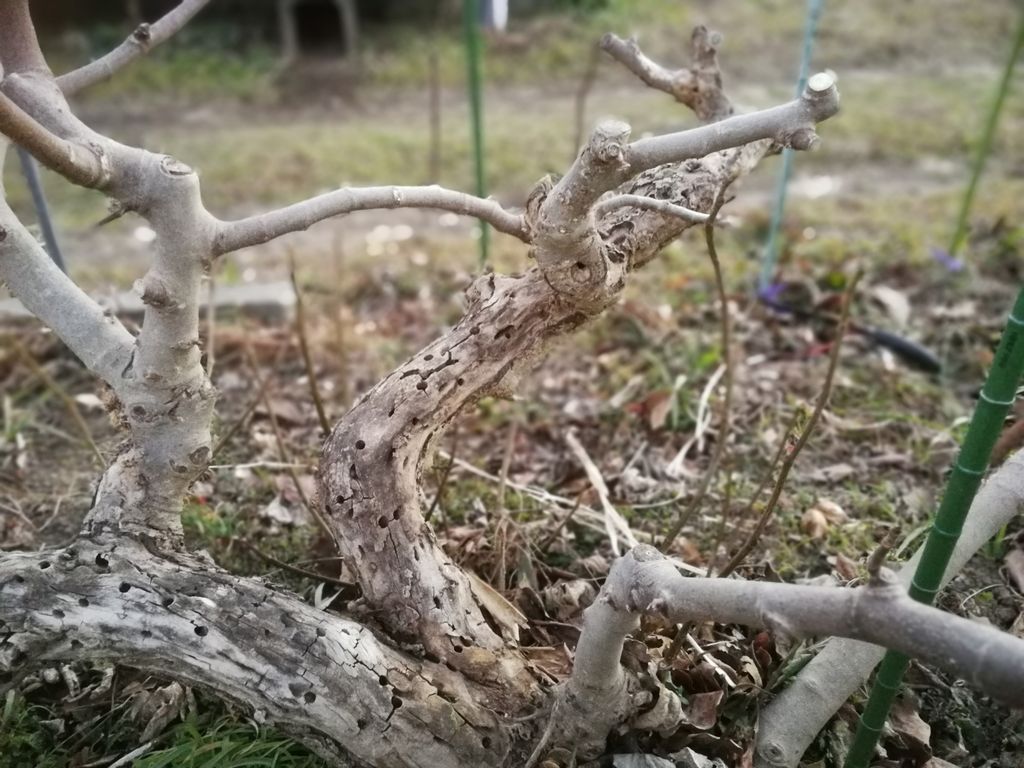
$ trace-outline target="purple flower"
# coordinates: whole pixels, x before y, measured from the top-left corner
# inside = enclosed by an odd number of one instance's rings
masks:
[[[961,272],[965,267],[964,262],[950,254],[946,249],[935,247],[930,248],[932,257],[945,267],[950,272]]]
[[[765,303],[771,305],[778,302],[785,288],[785,284],[780,282],[763,285],[758,288],[757,295],[760,300]]]

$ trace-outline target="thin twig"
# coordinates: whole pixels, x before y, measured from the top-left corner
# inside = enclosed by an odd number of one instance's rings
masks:
[[[102,467],[107,467],[107,460],[94,441],[90,428],[81,413],[73,397],[42,367],[31,353],[18,338],[10,335],[10,339],[19,355],[32,372],[60,399],[80,432],[85,443],[90,449]]]
[[[582,466],[591,484],[597,492],[604,514],[605,527],[611,549],[616,556],[620,555],[618,538],[620,531],[630,547],[635,546],[637,542],[627,522],[611,503],[608,488],[598,468],[586,451],[574,433],[570,431],[564,436],[570,449]]]
[[[733,485],[730,475],[730,462],[726,462],[725,467],[726,478],[723,496],[720,509],[720,519],[716,531],[707,566],[707,576],[711,577],[715,572],[714,567],[718,559],[718,552],[726,533],[727,521],[731,515]]]
[[[558,524],[537,546],[540,553],[544,554],[554,541],[557,536],[566,526],[580,508],[584,492],[580,492],[576,498],[576,502],[566,515],[564,516]]]
[[[896,541],[896,535],[894,530],[890,529],[885,535],[883,539],[869,556],[866,563],[866,569],[869,575],[871,583],[878,584],[881,568],[884,566],[886,559],[894,546]]]
[[[289,273],[295,297],[295,322],[301,355],[309,384],[311,396],[315,406],[323,436],[330,434],[331,428],[320,393],[312,358],[310,354],[306,329],[303,298],[297,281],[294,254],[289,250]]]
[[[341,551],[333,531],[318,509],[312,503],[303,489],[290,454],[285,444],[279,425],[268,396],[264,379],[260,372],[250,347],[246,345],[244,349],[247,361],[257,382],[263,404],[267,411],[281,460],[292,481],[296,491],[302,502],[311,515],[315,519],[334,546],[337,552]]]
[[[341,287],[344,273],[345,246],[343,236],[339,234],[335,240],[335,246],[333,250],[333,262],[335,270],[335,292],[336,306],[331,313],[334,329],[334,351],[336,356],[338,369],[337,378],[337,391],[335,401],[346,407],[349,403],[348,370],[348,357],[346,353],[346,337],[344,319],[344,303],[345,297]]]
[[[433,185],[420,187],[410,186],[394,186],[342,188],[275,210],[236,221],[220,222],[213,250],[219,255],[267,242],[288,233],[304,230],[322,220],[362,210],[405,208],[434,208],[481,219],[497,230],[527,242],[530,236],[523,216],[506,210],[495,200],[482,198]]]
[[[574,130],[571,162],[575,160],[576,156],[584,141],[584,132],[586,105],[589,95],[595,83],[601,59],[601,49],[598,45],[594,45],[591,50],[591,54],[575,94],[574,103]]]
[[[633,194],[622,194],[604,199],[594,206],[594,214],[599,218],[610,211],[620,207],[630,207],[653,211],[678,218],[684,221],[697,224],[706,224],[709,219],[709,215],[664,200]]]
[[[429,522],[432,516],[439,504],[442,498],[448,482],[452,468],[455,465],[459,441],[459,429],[457,423],[453,430],[450,458],[444,469],[435,495],[430,506],[424,516],[424,521]]]
[[[27,151],[43,165],[76,184],[91,188],[103,185],[107,180],[107,174],[99,157],[95,150],[57,136],[38,122],[4,93],[0,93],[0,133]]]
[[[336,578],[314,572],[286,562],[264,552],[246,538],[235,538],[236,541],[263,560],[273,565],[277,568],[314,580],[321,581],[347,590],[358,591],[359,586]],[[342,558],[330,558],[334,560],[342,560]]]
[[[98,82],[105,80],[124,67],[171,37],[187,24],[189,20],[207,5],[211,0],[183,0],[154,24],[140,24],[127,39],[110,52],[82,67],[57,77],[57,83],[66,95],[70,95]]]
[[[707,251],[713,266],[716,286],[720,303],[721,341],[724,369],[724,395],[721,418],[722,424],[713,455],[699,487],[687,508],[679,515],[661,543],[662,552],[670,547],[683,528],[690,520],[703,501],[717,473],[718,468],[725,454],[731,426],[731,415],[734,379],[731,334],[731,319],[721,266],[714,239],[715,222],[725,200],[728,183],[719,190],[704,228]]]
[[[855,290],[861,276],[858,272],[851,280],[844,295],[842,313],[838,326],[832,348],[825,380],[813,410],[794,447],[784,458],[779,474],[768,502],[762,511],[755,528],[745,542],[724,567],[718,577],[725,577],[732,573],[743,561],[753,548],[763,532],[777,504],[789,473],[807,442],[823,411],[830,395],[835,372],[837,368],[843,341],[848,327],[850,310]],[[751,509],[756,501],[756,496],[751,501]],[[784,438],[783,446],[788,438],[788,433]]]
[[[512,422],[507,439],[502,463],[499,476],[500,480],[498,492],[498,504],[499,508],[505,508],[505,494],[507,486],[508,475],[514,451],[516,439],[518,434],[518,420]]]
[[[242,414],[221,437],[212,452],[210,469],[214,468],[213,461],[230,440],[245,423],[264,399],[267,380],[265,379],[257,384],[257,393],[245,410]],[[274,357],[274,368],[281,358],[286,347],[282,345]]]

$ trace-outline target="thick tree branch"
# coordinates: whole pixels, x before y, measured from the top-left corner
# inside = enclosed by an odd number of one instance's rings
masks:
[[[535,362],[550,341],[570,332],[589,318],[567,303],[557,304],[543,274],[537,268],[519,276],[484,275],[467,290],[467,313],[451,331],[427,346],[364,395],[334,429],[325,444],[320,466],[321,497],[343,555],[355,572],[368,602],[380,610],[380,618],[396,636],[414,636],[431,653],[476,679],[499,682],[497,695],[522,700],[536,684],[504,640],[488,623],[474,597],[472,582],[444,551],[424,520],[418,488],[419,468],[458,411],[486,395],[506,393]]]
[[[91,130],[74,116],[48,71],[36,70],[9,74],[4,81],[4,94],[51,135],[78,146],[88,147],[103,171],[100,186],[126,210],[138,211],[157,233],[152,265],[136,286],[146,307],[142,327],[127,365],[105,379],[118,396],[133,439],[101,481],[110,502],[95,507],[86,523],[90,530],[112,528],[148,538],[160,546],[173,549],[181,546],[180,510],[187,487],[206,468],[212,443],[210,432],[215,392],[199,362],[199,290],[202,276],[211,263],[217,221],[203,208],[197,176],[190,167],[171,158],[121,144]],[[96,186],[95,180],[73,170],[64,174],[73,182]]]
[[[215,254],[220,255],[246,247],[264,243],[286,234],[307,229],[314,224],[329,218],[361,210],[404,208],[431,208],[450,211],[481,219],[489,223],[497,230],[526,241],[527,237],[523,217],[506,211],[494,200],[478,198],[468,194],[435,186],[414,187],[386,186],[385,187],[343,188],[276,210],[237,221],[223,223],[215,243]]]
[[[820,72],[809,79],[807,88],[801,98],[787,104],[747,114],[734,116],[712,124],[681,132],[637,140],[628,147],[625,160],[632,175],[666,163],[702,157],[714,152],[764,139],[774,139],[779,145],[805,150],[812,148],[816,140],[814,125],[834,115],[839,109],[838,93],[832,76]]]
[[[88,187],[99,187],[106,181],[106,173],[101,160],[95,152],[84,146],[58,137],[38,123],[11,99],[0,90],[0,132],[34,156],[39,162],[76,184]]]
[[[102,57],[57,78],[57,83],[66,95],[72,95],[92,85],[107,79],[123,68],[173,36],[210,2],[210,0],[183,0],[180,4],[153,24],[144,23],[138,26],[129,37],[116,48]]]
[[[319,751],[334,764],[348,765],[347,752],[372,765],[467,768],[504,763],[514,746],[495,713],[473,702],[483,696],[444,665],[417,660],[381,642],[368,628],[317,609],[261,580],[234,577],[201,558],[180,556],[172,560],[154,556],[146,548],[121,538],[116,542],[79,541],[74,548],[42,553],[7,553],[0,563],[0,691],[36,666],[70,657],[128,665],[213,690],[251,712],[258,721],[275,724]]]
[[[594,722],[613,725],[628,706],[626,676],[619,662],[626,636],[638,627],[641,614],[658,613],[672,622],[710,621],[768,627],[794,636],[839,636],[875,643],[915,657],[954,674],[1010,706],[1024,707],[1024,641],[1009,634],[914,601],[893,573],[884,569],[865,587],[854,589],[804,586],[714,578],[685,578],[654,548],[641,544],[615,563],[598,599],[587,609],[572,674],[559,705],[563,744],[593,733]]]
[[[29,0],[4,0],[0,5],[0,68],[3,74],[34,70],[50,72],[38,44],[29,9]]]
[[[107,313],[58,268],[31,234],[22,226],[0,195],[0,279],[27,309],[53,330],[90,371],[105,381],[117,381],[130,362],[134,349],[134,339],[114,316]],[[0,139],[0,155],[5,150],[4,142]]]
[[[833,77],[820,73],[811,78],[802,97],[784,105],[734,117],[686,131],[628,142],[630,126],[613,119],[600,123],[573,165],[535,208],[530,218],[536,259],[554,288],[584,304],[599,305],[620,289],[625,272],[639,261],[632,258],[639,249],[635,240],[630,253],[602,248],[592,209],[602,195],[662,166],[696,159],[763,140],[798,149],[810,149],[816,141],[815,124],[836,114],[840,104]],[[710,190],[711,200],[718,191]]]
[[[794,768],[814,739],[841,706],[861,685],[884,655],[884,648],[849,639],[832,639],[800,672],[789,686],[777,696],[761,713],[755,757],[759,768]],[[1024,452],[1018,452],[991,475],[974,499],[945,576],[946,583],[958,573],[978,550],[1024,509]],[[899,574],[903,590],[908,588],[921,554],[921,549],[901,568]]]

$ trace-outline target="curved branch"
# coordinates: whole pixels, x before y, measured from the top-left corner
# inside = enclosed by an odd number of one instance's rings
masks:
[[[94,152],[81,145],[59,137],[46,129],[5,94],[0,91],[0,132],[34,156],[40,163],[76,184],[88,187],[98,187],[105,181],[107,176],[100,157]]]
[[[673,203],[669,201],[632,194],[622,194],[599,201],[594,208],[594,215],[599,217],[617,208],[628,207],[652,211],[675,217],[692,224],[704,224],[709,218],[709,214],[698,212]]]
[[[135,340],[115,317],[107,313],[58,268],[34,238],[17,219],[5,201],[0,195],[0,279],[29,311],[49,327],[93,373],[106,382],[117,382],[131,359]],[[4,142],[0,139],[0,155],[5,150]]]
[[[600,48],[623,65],[643,82],[649,86],[674,96],[676,80],[693,78],[689,70],[670,70],[656,63],[641,51],[636,38],[623,39],[612,33],[606,33],[599,42]]]
[[[756,745],[756,762],[764,768],[793,768],[818,734],[843,704],[860,686],[884,655],[884,648],[848,639],[832,639],[798,674],[791,684],[762,711]],[[961,570],[972,556],[1018,514],[1024,505],[1024,450],[1013,456],[989,478],[974,500],[945,576],[945,583]],[[900,569],[899,576],[904,588],[908,588],[924,546]]]
[[[632,266],[634,261],[621,258],[611,264],[607,263],[591,210],[602,195],[645,173],[665,165],[702,158],[715,153],[767,140],[797,149],[809,149],[816,143],[815,124],[834,115],[839,109],[839,96],[832,76],[820,72],[810,79],[803,95],[790,103],[751,113],[732,117],[693,129],[644,139],[629,144],[630,125],[616,120],[605,120],[599,124],[569,170],[546,195],[531,218],[537,261],[556,290],[567,295],[581,294],[581,284],[590,284],[593,295],[582,297],[581,303],[599,304],[619,288],[624,269]]]
[[[57,78],[57,83],[66,95],[71,95],[108,78],[174,35],[211,1],[209,0],[183,0],[180,4],[153,24],[140,24],[127,39],[116,48],[100,58]]]
[[[706,27],[698,26],[693,31],[691,39],[691,64],[689,68],[671,70],[658,64],[644,54],[635,39],[624,40],[613,34],[605,34],[600,43],[600,47],[650,87],[660,90],[672,96],[680,103],[691,108],[702,121],[711,122],[733,114],[732,104],[723,92],[720,70],[717,59],[717,48],[721,40],[721,35],[708,31]]]
[[[435,186],[416,187],[392,186],[339,189],[280,209],[232,222],[223,223],[215,244],[215,254],[220,255],[243,248],[267,242],[288,233],[304,230],[325,219],[361,210],[403,208],[435,208],[478,218],[490,223],[495,229],[524,241],[529,241],[523,218],[506,210],[494,200],[478,198],[468,194]]]
[[[625,159],[632,175],[662,164],[706,156],[711,153],[764,139],[773,139],[781,145],[803,150],[812,148],[815,144],[814,125],[836,114],[839,108],[838,94],[833,77],[825,73],[819,73],[809,79],[807,88],[801,98],[784,105],[728,118],[712,124],[676,133],[641,139],[628,146]]]
[[[235,577],[198,558],[163,559],[122,537],[113,545],[80,540],[74,548],[40,553],[9,553],[0,562],[0,689],[37,665],[70,657],[119,663],[212,689],[250,711],[258,721],[276,724],[336,763],[349,752],[368,764],[418,767],[500,765],[513,748],[495,713],[475,702],[479,692],[441,664],[419,661],[388,646],[363,626],[317,609],[261,580]]]
[[[30,70],[48,71],[46,63],[38,44],[29,9],[29,0],[6,0],[0,3],[0,75]]]
[[[641,614],[658,613],[672,622],[710,621],[768,627],[789,635],[808,636],[832,635],[865,641],[894,649],[951,672],[1012,707],[1024,707],[1024,641],[997,629],[950,614],[911,599],[893,573],[885,568],[863,588],[849,589],[804,586],[714,578],[685,578],[654,548],[641,544],[615,563],[598,599],[586,610],[573,671],[560,700],[561,743],[594,731],[595,722],[611,727],[630,703],[624,699],[628,687],[619,661],[626,636],[638,627]]]

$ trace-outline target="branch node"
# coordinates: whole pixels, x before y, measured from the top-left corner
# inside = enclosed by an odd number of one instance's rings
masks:
[[[187,176],[194,173],[193,169],[185,163],[169,155],[166,155],[161,158],[160,165],[161,171],[170,176]]]
[[[836,79],[833,73],[825,71],[817,73],[810,78],[807,83],[807,91],[813,94],[821,94],[826,92],[832,88],[836,84]]]
[[[613,162],[623,163],[627,144],[631,131],[630,125],[622,121],[614,119],[607,119],[601,121],[594,130],[591,141],[591,148],[595,159],[602,163],[609,164]]]
[[[134,288],[139,295],[141,300],[145,305],[156,308],[166,308],[172,305],[172,299],[168,290],[165,284],[157,278],[150,277],[148,278],[136,281]]]
[[[150,24],[144,22],[137,27],[132,34],[133,39],[137,42],[144,48],[147,48],[152,39],[152,32]]]
[[[874,587],[887,586],[898,583],[898,579],[895,573],[885,566],[885,561],[895,542],[894,532],[890,530],[876,548],[867,559],[866,566],[869,576],[869,585]]]
[[[798,129],[791,134],[786,141],[786,145],[795,150],[806,151],[812,151],[818,148],[820,144],[820,138],[813,128],[807,127]]]

